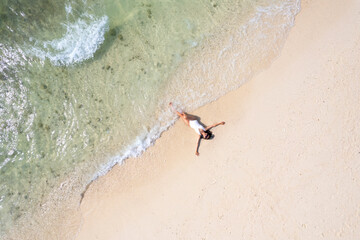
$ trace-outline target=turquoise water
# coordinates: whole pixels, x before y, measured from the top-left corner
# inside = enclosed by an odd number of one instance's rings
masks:
[[[5,238],[9,231],[16,235],[21,227],[28,235],[29,227],[40,236],[39,229],[46,222],[51,222],[53,212],[68,200],[79,201],[81,193],[89,182],[108,171],[114,164],[120,163],[126,158],[140,154],[174,122],[175,118],[166,105],[171,101],[187,110],[192,110],[217,98],[238,87],[268,65],[278,54],[300,8],[300,1],[281,0],[228,0],[220,1],[210,0],[194,1],[188,0],[146,1],[114,0],[92,1],[79,0],[69,1],[17,1],[9,0],[0,2],[0,224],[0,236]],[[26,227],[29,217],[36,220],[34,225]]]

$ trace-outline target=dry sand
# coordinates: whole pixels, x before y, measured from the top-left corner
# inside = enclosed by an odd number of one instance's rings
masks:
[[[196,134],[180,120],[139,158],[129,159],[121,166],[117,166],[105,176],[93,183],[87,192],[81,206],[83,221],[77,239],[242,239],[360,239],[360,16],[360,0],[315,0],[302,2],[302,10],[296,19],[296,26],[292,29],[280,57],[266,70],[237,90],[228,94],[220,99],[197,110],[194,114],[200,115],[205,125],[225,120],[227,125],[214,128],[215,139],[201,142],[199,158],[195,156]]]

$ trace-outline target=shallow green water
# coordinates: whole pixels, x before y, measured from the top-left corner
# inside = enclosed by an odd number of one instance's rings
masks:
[[[104,173],[112,166],[130,156],[135,156],[145,150],[172,123],[175,118],[165,106],[171,100],[188,110],[193,109],[213,100],[240,85],[262,68],[259,59],[273,59],[279,51],[299,9],[299,1],[262,1],[258,0],[194,1],[189,0],[147,1],[114,0],[92,1],[9,1],[0,3],[0,236],[18,224],[24,217],[37,213],[49,201],[58,201],[75,196],[79,197],[81,192],[91,180]],[[230,62],[224,71],[212,74],[220,62]],[[218,42],[225,44],[218,49],[210,44]]]

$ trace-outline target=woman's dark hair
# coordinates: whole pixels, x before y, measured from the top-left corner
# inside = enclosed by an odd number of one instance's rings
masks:
[[[213,138],[214,137],[213,133],[209,130],[205,131],[206,135],[207,134],[205,138],[203,139],[209,140]]]

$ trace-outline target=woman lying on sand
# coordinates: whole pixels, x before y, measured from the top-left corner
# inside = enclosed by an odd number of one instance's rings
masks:
[[[178,112],[173,106],[172,102],[169,103],[169,104],[177,114],[187,125],[195,130],[195,131],[199,136],[197,143],[196,149],[196,153],[195,153],[198,157],[199,153],[198,150],[201,138],[203,138],[208,140],[213,138],[214,136],[210,130],[211,129],[219,125],[224,125],[225,123],[224,121],[219,123],[217,123],[207,127],[205,127],[198,121],[199,117],[185,113],[186,112]]]

